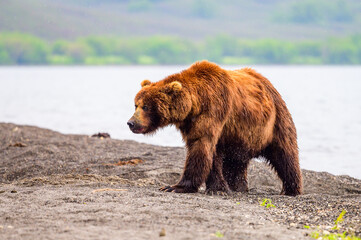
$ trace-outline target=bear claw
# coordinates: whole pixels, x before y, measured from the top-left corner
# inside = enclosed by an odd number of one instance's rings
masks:
[[[169,192],[182,193],[193,193],[197,191],[190,190],[183,187],[177,186],[164,186],[166,187],[162,187],[158,190],[165,192]]]
[[[174,189],[170,186],[165,186],[158,189],[161,191],[168,192],[170,192]]]

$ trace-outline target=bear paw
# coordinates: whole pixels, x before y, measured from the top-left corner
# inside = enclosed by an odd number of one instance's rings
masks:
[[[228,186],[227,184],[214,184],[216,185],[208,186],[207,187],[205,193],[205,194],[212,195],[222,195],[220,196],[230,195],[232,192]]]
[[[219,191],[210,189],[206,189],[205,194],[213,196],[224,196],[231,195],[232,192],[230,191]]]
[[[184,193],[194,193],[198,191],[196,189],[192,189],[181,186],[175,185],[173,186],[166,186],[159,189],[161,191],[167,192]]]

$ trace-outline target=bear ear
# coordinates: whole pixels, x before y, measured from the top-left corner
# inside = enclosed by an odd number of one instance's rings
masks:
[[[182,89],[182,85],[181,83],[177,81],[174,81],[166,85],[166,90],[169,92],[173,92],[171,91],[175,92],[180,91]]]
[[[144,87],[149,85],[152,83],[150,81],[146,79],[147,80],[143,80],[141,83],[141,87]]]

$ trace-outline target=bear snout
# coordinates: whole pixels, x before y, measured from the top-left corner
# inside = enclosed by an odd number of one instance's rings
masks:
[[[144,127],[135,121],[131,118],[127,123],[127,124],[132,132],[135,133],[143,133],[145,129]]]
[[[134,121],[129,120],[127,123],[127,125],[128,125],[130,129],[134,128],[135,124]]]

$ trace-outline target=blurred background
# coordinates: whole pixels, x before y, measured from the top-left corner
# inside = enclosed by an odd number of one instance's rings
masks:
[[[143,79],[158,81],[170,74],[181,71],[195,61],[205,59],[215,62],[228,69],[237,69],[250,66],[267,77],[283,96],[294,119],[298,133],[301,167],[319,171],[326,171],[336,174],[347,174],[361,179],[361,30],[361,0],[355,0],[226,0],[222,1],[210,0],[101,0],[0,0],[0,121],[39,126],[66,133],[73,133],[90,135],[99,132],[109,132],[112,138],[126,139],[166,146],[183,146],[180,135],[174,127],[168,127],[152,136],[135,135],[131,133],[126,124],[134,109],[133,100]]]
[[[87,64],[91,65],[114,64],[189,64],[198,59],[207,59],[222,64],[361,64],[361,0],[290,0],[286,1],[276,0],[227,0],[223,1],[209,0],[93,0],[0,0],[0,65],[25,64]]]

